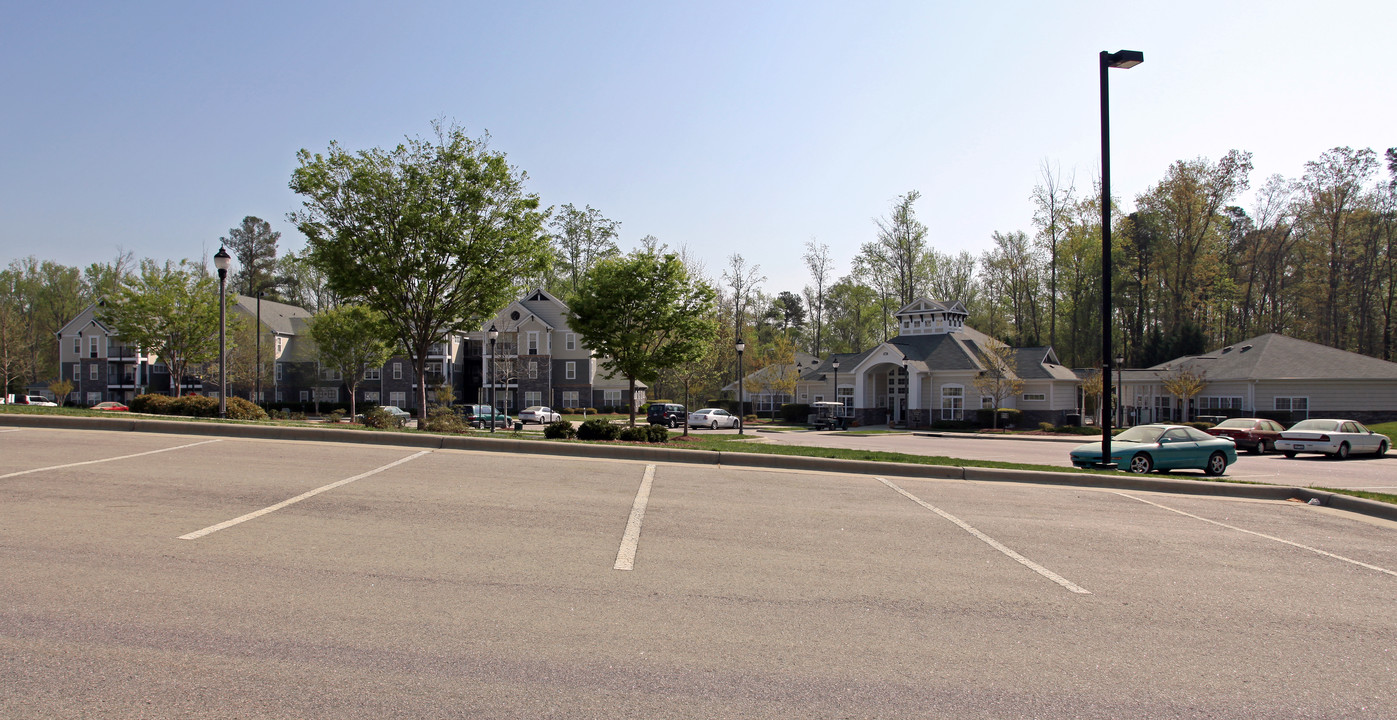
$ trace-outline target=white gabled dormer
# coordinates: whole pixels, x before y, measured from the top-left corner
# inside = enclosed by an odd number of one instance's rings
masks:
[[[919,298],[897,311],[894,315],[898,323],[900,336],[945,334],[959,332],[963,330],[968,313],[960,302],[945,303]]]

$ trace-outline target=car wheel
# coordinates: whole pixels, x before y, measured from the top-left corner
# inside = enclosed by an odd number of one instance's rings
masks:
[[[1138,453],[1130,459],[1128,466],[1128,471],[1132,473],[1147,474],[1153,470],[1153,462],[1151,457],[1145,453]]]
[[[1209,458],[1204,470],[1206,475],[1213,476],[1220,476],[1225,472],[1227,465],[1227,461],[1225,455],[1220,452],[1215,452]]]
[[[675,419],[671,418],[669,421],[668,426],[671,429],[677,427],[678,423]]]
[[[1381,441],[1376,452],[1375,451],[1375,455],[1380,456],[1385,455],[1388,449],[1388,444],[1386,440]]]
[[[1260,440],[1250,451],[1252,454],[1259,455],[1264,455],[1266,452],[1266,444],[1264,440]]]
[[[1348,443],[1344,441],[1339,447],[1336,453],[1331,456],[1335,459],[1342,460],[1347,459],[1350,453],[1350,447]]]
[[[1284,451],[1283,454],[1286,458],[1290,459],[1294,459],[1298,454],[1294,451]]]

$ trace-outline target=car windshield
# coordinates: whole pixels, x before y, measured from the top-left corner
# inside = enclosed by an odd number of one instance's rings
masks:
[[[1148,443],[1155,443],[1166,428],[1159,426],[1150,426],[1137,426],[1130,428],[1115,436],[1115,440],[1125,442]]]
[[[1337,421],[1329,420],[1306,420],[1298,423],[1290,429],[1293,431],[1336,431],[1338,425]]]
[[[1253,421],[1249,419],[1229,419],[1215,426],[1219,428],[1233,428],[1248,429],[1253,426]]]

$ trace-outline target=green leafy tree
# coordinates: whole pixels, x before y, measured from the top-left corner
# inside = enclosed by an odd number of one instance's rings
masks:
[[[278,301],[282,298],[275,293],[277,261],[277,246],[281,233],[272,230],[270,223],[255,216],[246,216],[238,227],[230,229],[228,236],[220,238],[220,242],[231,251],[239,266],[228,282],[229,287],[248,296],[255,296],[258,291],[273,291],[264,296]]]
[[[66,379],[58,379],[49,383],[48,388],[53,395],[59,406],[66,406],[69,401],[69,395],[73,392],[74,386],[73,381]]]
[[[1180,399],[1183,410],[1182,421],[1187,422],[1189,418],[1188,413],[1188,407],[1189,401],[1206,387],[1206,371],[1201,369],[1193,369],[1183,364],[1173,368],[1166,368],[1166,373],[1161,379],[1161,383],[1166,390]]]
[[[976,350],[977,359],[984,369],[976,377],[973,382],[979,394],[993,398],[996,410],[1004,405],[1004,400],[1021,392],[1025,383],[1014,371],[1017,359],[1017,351],[1000,341],[990,338]],[[998,412],[992,412],[992,428],[997,429]]]
[[[390,151],[377,148],[350,153],[333,142],[325,155],[302,150],[289,187],[304,197],[302,209],[291,216],[307,240],[311,261],[324,272],[330,290],[341,297],[355,299],[381,313],[412,360],[417,378],[425,378],[429,348],[453,333],[477,328],[480,318],[492,316],[523,290],[520,278],[541,277],[552,258],[542,228],[544,217],[537,196],[523,191],[524,174],[509,165],[503,153],[488,149],[488,135],[474,141],[458,128],[434,123],[434,139],[410,138]],[[426,382],[418,382],[418,419],[427,418]]]
[[[713,308],[717,292],[706,283],[691,278],[683,263],[673,254],[635,253],[624,257],[599,262],[592,270],[569,309],[569,326],[582,337],[584,344],[603,358],[603,367],[627,378],[634,399],[637,380],[653,381],[661,371],[701,357],[706,345],[717,331]],[[630,424],[634,427],[636,408],[633,400],[630,404]]]
[[[167,260],[163,265],[151,260],[143,260],[138,274],[98,311],[103,321],[114,327],[124,340],[164,360],[171,371],[171,394],[178,396],[180,381],[192,367],[217,360],[219,345],[219,321],[218,280],[186,259],[177,264]],[[227,298],[229,317],[235,296],[228,294]]]
[[[311,319],[308,324],[311,337],[316,345],[318,358],[322,366],[336,370],[342,375],[350,393],[350,413],[352,418],[357,412],[356,393],[365,369],[382,366],[391,356],[392,346],[388,339],[393,336],[382,315],[365,306],[348,305],[324,311]]]
[[[588,206],[580,210],[570,203],[562,206],[552,220],[553,238],[558,260],[555,268],[560,274],[559,282],[551,284],[568,298],[579,292],[581,283],[592,267],[599,261],[619,256],[620,252],[616,242],[620,222],[605,218],[597,209]]]
[[[26,311],[27,299],[24,294],[22,275],[12,267],[0,271],[0,398],[7,394],[19,394],[23,389],[23,379],[28,376],[32,361],[27,334]]]

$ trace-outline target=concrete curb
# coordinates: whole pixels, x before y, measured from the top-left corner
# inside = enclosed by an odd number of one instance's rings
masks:
[[[1397,506],[1342,494],[1291,486],[1198,481],[1174,478],[1160,479],[1128,474],[1116,475],[928,465],[751,453],[707,452],[621,444],[611,445],[555,442],[551,443],[505,438],[483,438],[407,433],[272,426],[217,422],[177,421],[139,418],[12,414],[0,413],[0,426],[61,429],[94,430],[367,444],[420,448],[515,453],[741,467],[790,469],[837,473],[988,482],[1013,482],[1273,500],[1318,500],[1323,506],[1397,522]]]

